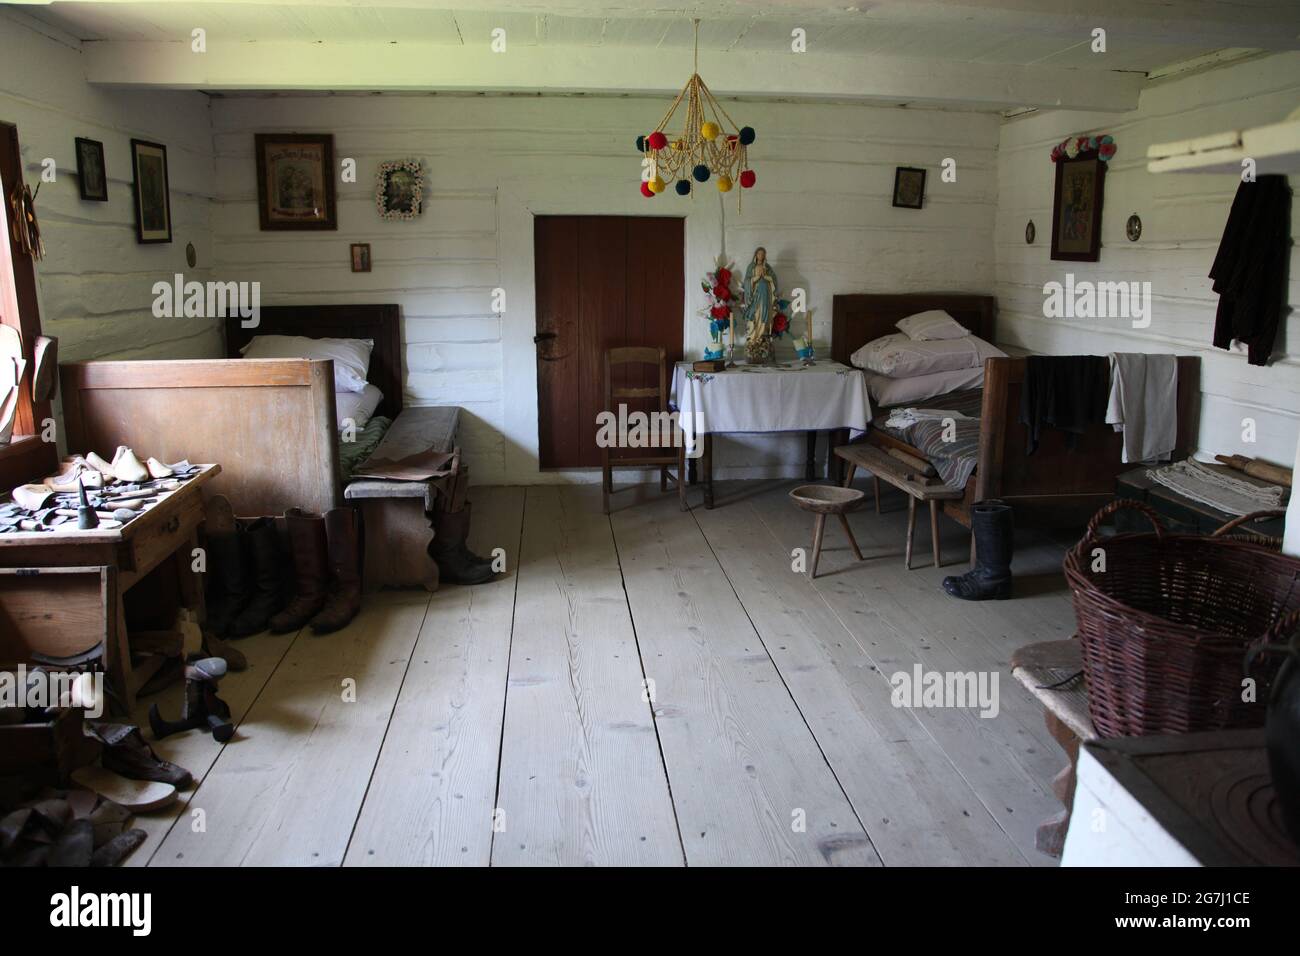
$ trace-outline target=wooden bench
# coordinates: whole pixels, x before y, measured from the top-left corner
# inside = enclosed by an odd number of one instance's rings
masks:
[[[1090,717],[1078,639],[1042,642],[1021,647],[1013,654],[1010,662],[1013,676],[1043,705],[1047,730],[1067,754],[1068,764],[1053,780],[1052,789],[1065,808],[1038,827],[1035,843],[1040,852],[1060,858],[1072,813],[1080,743],[1098,739]]]
[[[842,485],[849,488],[858,467],[868,471],[873,477],[876,511],[880,513],[879,481],[883,480],[908,495],[909,500],[905,566],[911,570],[916,516],[916,502],[921,501],[929,503],[933,561],[935,568],[942,566],[938,529],[939,501],[963,498],[964,490],[951,488],[922,473],[929,463],[917,461],[904,461],[875,446],[867,444],[842,445],[834,449],[835,456],[848,464]]]
[[[432,538],[431,521],[438,495],[447,493],[449,475],[422,481],[409,481],[359,477],[346,484],[344,498],[360,501],[366,537],[364,587],[369,591],[384,587],[422,587],[434,592],[439,584],[438,568],[426,550]],[[425,452],[454,452],[461,408],[453,406],[405,408],[394,421],[370,458],[396,461]],[[453,461],[453,474],[459,461]]]

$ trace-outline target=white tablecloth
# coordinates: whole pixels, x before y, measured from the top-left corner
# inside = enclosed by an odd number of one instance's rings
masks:
[[[679,414],[688,450],[693,448],[695,434],[743,432],[818,431],[846,428],[859,432],[866,429],[872,415],[865,379],[859,370],[825,359],[805,368],[794,362],[787,366],[740,366],[720,372],[693,372],[689,362],[678,363],[674,370],[671,399]]]

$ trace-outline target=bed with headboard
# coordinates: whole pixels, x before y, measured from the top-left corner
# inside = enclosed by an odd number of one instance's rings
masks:
[[[1114,496],[1117,475],[1136,466],[1122,463],[1122,436],[1107,425],[1093,426],[1070,447],[1065,432],[1044,428],[1036,452],[1027,455],[1026,428],[1018,422],[1026,364],[1024,356],[991,357],[985,361],[982,394],[976,403],[980,418],[976,468],[964,487],[964,497],[943,502],[943,511],[968,528],[972,503],[997,497],[1015,506],[1018,517],[1048,525],[1076,525]],[[991,296],[948,293],[918,293],[893,295],[864,294],[838,295],[833,299],[832,358],[849,366],[854,352],[867,343],[896,331],[895,323],[909,315],[940,308],[982,340],[996,342],[996,300]],[[1185,457],[1193,442],[1199,389],[1199,359],[1179,356],[1177,458]],[[925,458],[923,451],[875,427],[860,439],[886,449],[893,447],[914,457]],[[949,409],[944,396],[910,404]],[[848,443],[847,433],[832,437],[836,444]]]
[[[384,394],[376,414],[395,419],[402,407],[402,362],[398,306],[390,304],[261,307],[258,326],[246,329],[236,317],[225,319],[225,359],[93,361],[62,364],[61,381],[67,450],[81,454],[92,450],[111,458],[116,445],[129,445],[142,457],[222,464],[222,474],[210,484],[210,492],[226,495],[240,516],[277,515],[294,506],[317,514],[343,504],[343,476],[340,466],[333,363],[325,359],[241,359],[241,350],[255,335],[294,335],[315,338],[361,338],[374,340],[367,379]]]

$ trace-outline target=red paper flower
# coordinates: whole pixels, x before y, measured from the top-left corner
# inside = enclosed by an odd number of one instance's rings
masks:
[[[718,319],[728,318],[731,310],[725,305],[715,305],[710,310],[711,317]]]
[[[785,332],[788,327],[788,318],[783,314],[777,313],[773,320],[773,330],[777,335]]]
[[[722,268],[718,270],[716,276],[718,285],[726,287],[729,287],[732,275],[729,269]]]
[[[729,300],[731,296],[730,290],[725,285],[719,284],[712,291],[715,298],[724,302]]]

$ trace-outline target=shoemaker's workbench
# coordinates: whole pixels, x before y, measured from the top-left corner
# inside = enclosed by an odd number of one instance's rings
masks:
[[[126,592],[167,561],[173,561],[180,603],[202,620],[204,601],[201,577],[194,571],[192,551],[199,546],[197,530],[204,517],[203,486],[222,470],[216,464],[206,465],[174,491],[162,492],[133,519],[116,528],[80,530],[64,524],[47,531],[15,532],[0,535],[0,664],[28,660],[33,651],[52,657],[71,657],[91,651],[102,642],[108,682],[128,711],[134,707],[137,692],[167,658],[154,652],[134,668],[125,619],[124,598]]]

